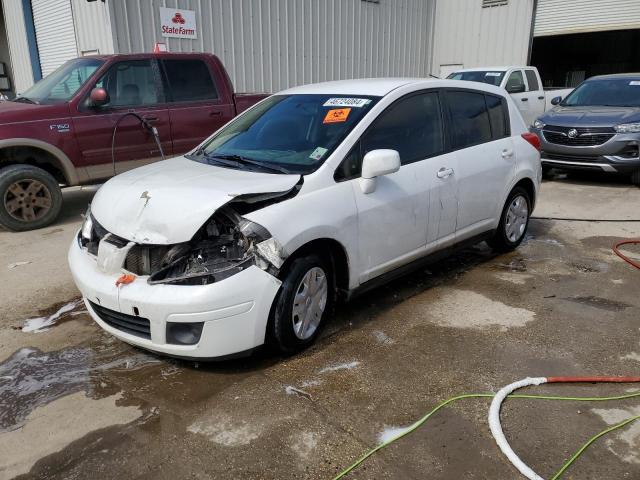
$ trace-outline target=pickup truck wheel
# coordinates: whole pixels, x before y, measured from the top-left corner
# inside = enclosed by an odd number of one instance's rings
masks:
[[[12,231],[26,231],[44,227],[52,223],[57,217],[60,211],[62,203],[62,194],[58,182],[47,172],[40,168],[29,165],[11,165],[0,170],[0,224]]]
[[[271,339],[280,352],[286,354],[291,354],[301,350],[313,343],[322,327],[323,322],[331,310],[333,299],[333,276],[330,269],[330,264],[318,255],[312,254],[294,259],[285,272],[282,285],[271,312],[269,335]]]
[[[509,195],[503,209],[499,225],[492,238],[487,242],[493,250],[500,252],[507,252],[515,249],[522,241],[525,235],[528,225],[531,209],[531,201],[527,192],[524,188],[518,186],[513,189]]]
[[[631,174],[631,182],[633,185],[640,186],[640,169],[638,169]]]

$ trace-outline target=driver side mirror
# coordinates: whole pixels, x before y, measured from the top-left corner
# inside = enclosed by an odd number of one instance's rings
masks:
[[[518,84],[516,85],[507,85],[506,89],[508,93],[512,94],[521,93],[525,92],[525,86],[522,84]]]
[[[394,173],[399,170],[401,165],[399,153],[395,150],[385,149],[379,149],[368,152],[364,157],[362,163],[360,186],[364,194],[372,193],[376,187],[376,178]]]
[[[109,103],[110,99],[108,92],[103,88],[93,88],[90,93],[88,105],[92,108],[98,108],[103,106]]]
[[[557,96],[553,98],[552,97],[551,104],[555,106],[556,105],[560,104],[562,100],[562,98],[561,96]]]

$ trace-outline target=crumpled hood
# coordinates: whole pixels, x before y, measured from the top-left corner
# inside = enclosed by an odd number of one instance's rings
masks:
[[[239,195],[290,191],[300,179],[300,175],[272,174],[230,169],[201,163],[181,157],[151,164],[119,175],[106,182],[97,192],[91,206],[92,215],[108,231],[136,243],[155,244],[173,244],[188,241],[216,210]]]
[[[557,106],[544,114],[540,119],[545,124],[570,127],[608,127],[623,123],[640,122],[640,108],[632,107],[582,106],[584,107]]]

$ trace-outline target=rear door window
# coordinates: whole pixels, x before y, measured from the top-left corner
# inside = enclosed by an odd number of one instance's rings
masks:
[[[527,80],[528,86],[528,90],[531,91],[535,91],[539,90],[539,86],[537,78],[535,71],[528,69],[525,72]]]
[[[458,91],[446,91],[446,99],[449,113],[450,123],[451,138],[453,149],[461,149],[475,145],[488,142],[492,140],[491,126],[484,94],[480,92]]]
[[[171,100],[175,102],[184,102],[213,100],[218,98],[218,94],[208,66],[204,61],[195,59],[187,60],[167,59],[169,60],[162,60],[169,88]]]
[[[510,136],[509,119],[508,110],[506,100],[500,97],[492,95],[485,95],[485,99],[489,115],[492,137],[494,140]]]

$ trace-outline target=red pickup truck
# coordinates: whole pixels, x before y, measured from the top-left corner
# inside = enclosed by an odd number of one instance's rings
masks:
[[[165,156],[179,155],[187,152],[236,115],[267,96],[263,94],[236,94],[225,68],[215,55],[201,53],[161,53],[147,54],[90,56],[75,59],[66,63],[12,101],[0,102],[0,224],[14,232],[44,227],[56,219],[62,204],[61,187],[97,183],[124,171],[160,159],[159,143]],[[151,127],[155,127],[159,138],[157,143]],[[130,111],[136,114],[122,117]]]

